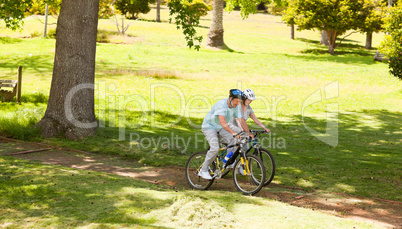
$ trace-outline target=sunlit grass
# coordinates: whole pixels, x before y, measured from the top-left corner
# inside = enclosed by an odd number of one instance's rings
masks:
[[[8,228],[145,228],[255,228],[263,227],[278,228],[317,228],[323,225],[332,228],[370,228],[374,226],[367,223],[360,223],[311,210],[300,208],[279,202],[262,198],[244,196],[239,193],[212,191],[208,192],[192,191],[172,191],[156,185],[132,179],[99,172],[72,169],[59,166],[39,164],[2,156],[0,162],[0,226]]]
[[[372,61],[376,50],[364,50],[365,36],[357,33],[349,37],[336,51],[335,57],[326,53],[326,47],[319,45],[319,33],[312,31],[296,32],[296,40],[289,40],[289,28],[280,21],[280,17],[262,14],[252,15],[246,20],[242,21],[237,11],[224,15],[225,41],[230,50],[217,51],[208,49],[203,46],[199,52],[187,48],[182,33],[172,24],[167,23],[167,9],[162,11],[162,23],[153,23],[154,11],[141,17],[147,20],[125,21],[131,23],[126,37],[112,36],[109,41],[116,42],[128,39],[131,44],[98,43],[96,62],[96,115],[101,124],[96,136],[78,142],[73,142],[58,138],[42,140],[47,143],[107,154],[119,154],[147,164],[184,166],[188,157],[192,152],[206,149],[207,145],[196,143],[196,138],[204,139],[198,127],[215,100],[226,97],[230,88],[251,88],[256,92],[258,100],[252,103],[255,112],[273,132],[270,148],[277,162],[277,172],[274,183],[292,186],[299,186],[307,190],[316,189],[389,199],[401,200],[400,181],[401,160],[400,153],[402,97],[400,83],[397,78],[390,75],[386,64]],[[53,63],[55,40],[38,38],[22,39],[35,31],[42,31],[43,25],[34,19],[28,18],[21,33],[4,29],[2,24],[0,43],[0,79],[15,79],[18,65],[23,65],[23,104],[7,103],[0,105],[0,134],[21,139],[37,140],[39,134],[32,127],[44,114],[50,87]],[[338,145],[334,148],[320,141],[307,130],[307,126],[321,133],[326,131],[326,113],[328,101],[339,109]],[[138,134],[139,140],[147,138],[159,143],[140,148],[129,142],[131,134]],[[116,30],[113,19],[100,19],[99,29],[115,35]],[[325,87],[334,81],[338,87],[337,96],[326,101]],[[164,146],[162,138],[172,139],[172,134],[190,141],[188,148],[181,142]],[[197,30],[205,38],[212,15],[208,15]],[[302,117],[302,108],[308,98],[313,95],[324,100],[307,106]],[[280,138],[286,139],[286,148],[279,148],[272,142]],[[384,34],[374,34],[373,47],[377,47]],[[124,129],[123,141],[119,140],[119,134]]]

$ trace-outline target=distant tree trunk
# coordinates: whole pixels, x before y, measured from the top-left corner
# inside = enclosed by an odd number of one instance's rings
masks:
[[[94,90],[95,62],[97,31],[98,20],[99,0],[77,0],[73,1],[62,1],[59,15],[57,23],[55,55],[52,80],[48,105],[44,116],[38,124],[44,137],[64,136],[69,139],[79,139],[96,134],[95,133],[97,125],[95,117],[94,106]]]
[[[156,22],[161,22],[160,17],[160,12],[161,0],[157,0],[157,9],[156,7],[157,13],[156,18]]]
[[[328,32],[326,30],[322,30],[321,33],[321,44],[328,46],[329,45],[328,40]]]
[[[212,20],[210,28],[207,36],[207,43],[206,45],[210,47],[222,47],[225,45],[223,37],[224,32],[223,27],[223,18],[224,0],[213,0]]]
[[[48,16],[49,8],[47,3],[46,2],[45,9],[45,16],[44,29],[43,38],[46,38],[47,34],[47,28],[48,20]]]
[[[366,37],[366,41],[365,48],[367,49],[371,49],[372,47],[372,37],[373,33],[371,32],[367,32]]]
[[[294,40],[295,29],[294,28],[294,24],[291,24],[290,27],[290,39]]]
[[[337,32],[333,30],[329,29],[327,30],[328,38],[328,49],[330,54],[333,55],[334,55],[334,51],[336,47],[336,44]]]

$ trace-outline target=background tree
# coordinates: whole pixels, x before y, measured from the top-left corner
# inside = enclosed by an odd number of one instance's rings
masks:
[[[154,3],[156,1],[154,0],[117,0],[114,4],[116,8],[117,9],[124,15],[128,18],[131,19],[136,19],[138,18],[138,14],[141,13],[145,14],[149,12],[150,10],[150,3]]]
[[[383,24],[382,20],[385,16],[385,3],[378,0],[364,0],[364,4],[362,9],[360,10],[361,14],[359,14],[359,18],[358,20],[362,22],[364,22],[359,25],[359,30],[364,33],[366,33],[366,41],[365,48],[367,49],[371,49],[372,47],[372,36],[374,32],[378,32],[382,30],[382,24]]]
[[[58,15],[59,13],[60,8],[61,0],[51,0],[47,1],[41,0],[33,0],[32,3],[32,4],[28,9],[28,14],[25,16],[32,15],[44,15],[45,13],[45,8],[46,2],[49,6],[48,8],[49,12],[47,12],[51,15]]]
[[[384,21],[384,29],[389,33],[385,37],[380,46],[380,52],[386,55],[389,59],[389,66],[391,74],[401,79],[402,79],[402,26],[401,28],[402,22],[402,1],[400,0],[397,5],[393,7],[389,10],[389,14],[386,17]]]
[[[41,130],[43,137],[63,136],[71,139],[78,139],[89,136],[94,135],[96,131],[97,125],[95,117],[94,104],[95,58],[99,4],[99,0],[77,0],[73,1],[62,1],[59,16],[57,23],[56,42],[56,47],[52,79],[48,105],[44,116],[37,125]],[[16,29],[21,28],[25,10],[32,5],[32,0],[27,0],[22,2],[8,1],[0,5],[0,18],[5,20],[7,28]],[[176,10],[178,18],[187,18],[187,11],[178,11],[176,7],[170,8]],[[195,31],[193,26],[186,23],[181,24],[191,31]],[[188,35],[188,30],[183,32]],[[195,33],[190,36],[191,40]]]
[[[97,125],[95,117],[94,106],[95,55],[96,51],[97,27],[98,22],[99,0],[77,0],[73,1],[62,1],[59,15],[57,23],[55,56],[52,80],[48,105],[44,116],[38,124],[44,137],[64,136],[70,139],[78,139],[95,134]]]
[[[32,5],[27,9],[28,11],[26,15],[26,16],[35,15],[44,15],[45,13],[45,4],[47,3],[49,6],[49,14],[52,15],[58,15],[60,10],[60,8],[61,0],[32,0]],[[112,16],[113,16],[113,14],[111,6],[112,4],[115,0],[100,0],[99,3],[99,18],[108,18]]]
[[[199,21],[201,17],[206,16],[211,9],[210,8],[203,0],[193,0],[192,2],[188,2],[185,4],[188,4],[188,11],[189,15],[193,15],[190,17],[188,17],[188,23],[191,24],[192,22],[192,20]]]
[[[156,22],[161,22],[160,15],[161,4],[161,0],[156,0],[157,4],[156,9]]]
[[[25,15],[26,9],[28,9],[32,6],[33,2],[28,0],[26,1],[8,1],[0,3],[0,19],[3,19],[5,23],[7,28],[9,28],[13,30],[15,30],[22,27],[23,23],[22,19],[26,16]]]
[[[213,0],[212,19],[211,25],[207,37],[207,47],[221,48],[225,47],[223,36],[224,32],[223,25],[223,13],[225,0]],[[233,11],[235,7],[240,7],[240,12],[243,19],[247,18],[250,13],[257,13],[257,7],[261,2],[261,0],[226,0],[226,8],[228,12]]]
[[[342,41],[338,44],[336,44],[337,37],[349,30],[358,28],[358,27],[361,22],[357,20],[360,11],[363,7],[363,1],[355,0],[298,0],[290,2],[290,7],[294,8],[296,14],[295,21],[298,26],[298,30],[309,29],[325,30],[328,34],[328,47],[329,53],[333,55],[335,49]]]
[[[289,27],[290,25],[290,38],[293,39],[294,39],[295,29],[295,24],[296,24],[295,20],[296,12],[296,8],[294,7],[287,7],[282,16],[282,21],[284,21]]]
[[[174,15],[174,22],[177,26],[177,30],[181,28],[185,36],[185,40],[187,41],[187,46],[191,48],[193,47],[197,50],[200,50],[200,45],[202,41],[202,36],[198,36],[194,26],[199,26],[199,17],[191,13],[194,10],[190,8],[190,0],[170,0],[168,3],[170,19],[169,20],[171,23]]]

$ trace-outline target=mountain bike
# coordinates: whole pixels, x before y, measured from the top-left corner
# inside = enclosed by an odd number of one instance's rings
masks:
[[[230,170],[229,165],[233,163],[233,180],[236,188],[244,194],[249,195],[253,195],[259,192],[264,185],[265,177],[265,170],[264,165],[260,158],[255,155],[248,154],[243,150],[243,146],[249,141],[249,138],[245,132],[241,132],[236,135],[240,135],[241,139],[238,143],[220,148],[217,156],[209,167],[209,172],[212,177],[211,181],[204,179],[198,175],[198,173],[204,162],[207,152],[197,152],[191,155],[186,164],[185,174],[188,184],[193,188],[199,190],[206,190],[212,185],[215,179],[220,179],[224,173]],[[239,146],[238,148],[231,158],[225,163],[222,162],[226,154],[227,149],[237,146]]]
[[[271,183],[275,175],[275,163],[274,158],[271,153],[267,150],[261,147],[262,146],[258,143],[259,139],[259,135],[268,133],[264,130],[250,130],[250,134],[251,132],[254,136],[254,139],[249,139],[247,143],[249,146],[248,151],[247,149],[246,154],[251,154],[256,156],[260,158],[264,165],[265,170],[266,174],[266,179],[264,183],[264,187]],[[226,176],[231,170],[226,168],[222,174],[222,177]],[[233,163],[235,161],[229,159],[227,163],[225,163],[229,165]],[[221,142],[222,146],[226,144]]]

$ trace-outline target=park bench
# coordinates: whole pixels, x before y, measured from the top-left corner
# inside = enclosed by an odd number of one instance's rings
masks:
[[[17,104],[18,102],[20,105],[21,100],[21,92],[22,72],[22,68],[20,65],[18,68],[18,80],[1,80],[0,78],[0,94],[3,98],[3,102],[10,102],[15,97],[17,97]]]
[[[381,53],[377,50],[376,55],[375,53],[374,60],[377,61],[388,61],[388,60],[385,55]]]
[[[18,82],[17,80],[0,80],[0,96],[1,94],[3,98],[3,102],[8,102],[12,100],[17,94],[17,90]]]

